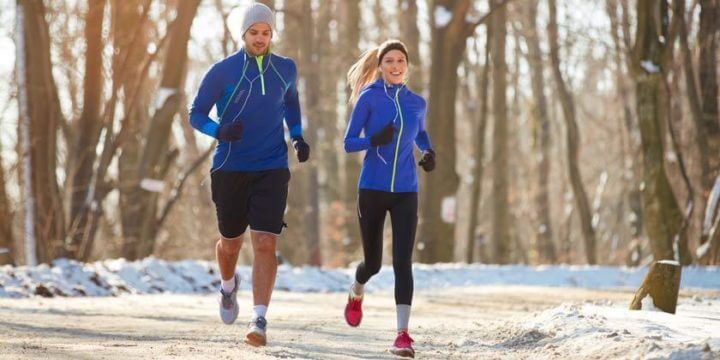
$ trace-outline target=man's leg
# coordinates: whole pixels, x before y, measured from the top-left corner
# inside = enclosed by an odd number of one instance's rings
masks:
[[[266,329],[267,323],[265,317],[274,286],[278,265],[275,253],[277,241],[277,235],[269,233],[252,231],[251,236],[254,254],[252,280],[253,296],[254,305],[253,308],[253,315],[245,341],[249,344],[255,346],[262,346],[266,345]]]
[[[238,257],[244,241],[244,236],[242,234],[234,238],[226,238],[222,236],[220,240],[216,243],[216,257],[222,280],[231,280],[234,276]]]
[[[278,265],[276,255],[277,235],[263,232],[251,231],[251,236],[253,248],[254,256],[252,278],[253,295],[254,305],[263,305],[267,307],[270,301],[276,277]]]
[[[220,306],[220,316],[222,321],[226,324],[231,325],[236,319],[239,312],[239,307],[237,301],[237,293],[239,289],[240,282],[239,278],[235,273],[236,265],[239,253],[243,243],[243,234],[233,238],[228,238],[221,236],[216,245],[216,257],[220,271],[221,283]]]

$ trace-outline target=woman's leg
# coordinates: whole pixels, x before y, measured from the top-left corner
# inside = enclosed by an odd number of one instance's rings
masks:
[[[359,264],[356,271],[356,282],[361,285],[366,283],[372,276],[378,273],[381,267],[382,257],[383,235],[383,229],[387,208],[385,205],[388,194],[384,192],[360,189],[359,193],[358,204],[358,214],[361,233],[364,257],[364,261]]]
[[[393,266],[395,277],[395,297],[398,314],[398,330],[407,330],[409,319],[414,287],[412,271],[412,255],[415,239],[417,223],[417,212],[418,202],[417,193],[405,193],[398,194],[395,202],[390,210],[392,224],[393,240],[392,248],[393,250]]]

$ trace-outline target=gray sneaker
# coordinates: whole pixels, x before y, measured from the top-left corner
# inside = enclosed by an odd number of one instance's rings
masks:
[[[239,307],[237,301],[237,293],[240,286],[240,278],[236,273],[234,277],[235,282],[235,286],[233,290],[229,293],[225,293],[221,287],[220,292],[220,296],[219,300],[220,306],[220,317],[223,322],[228,325],[233,324],[237,317],[239,312]]]
[[[261,317],[254,318],[249,324],[249,329],[246,335],[245,342],[250,345],[255,346],[266,346],[266,330],[267,322],[265,318],[260,316]]]

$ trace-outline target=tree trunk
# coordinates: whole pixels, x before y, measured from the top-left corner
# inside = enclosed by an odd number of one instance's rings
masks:
[[[13,265],[17,265],[17,261],[15,249],[15,240],[13,232],[13,215],[10,202],[7,195],[6,186],[6,178],[1,153],[0,155],[0,219],[4,219],[0,224],[0,266],[8,264]],[[0,142],[0,149],[2,148],[2,144]]]
[[[720,0],[700,0],[701,11],[698,35],[699,59],[699,69],[700,95],[702,127],[699,132],[707,134],[707,166],[703,174],[703,186],[706,196],[713,184],[714,178],[720,174],[720,120],[718,107],[717,43],[720,32]]]
[[[536,198],[536,208],[539,225],[536,234],[536,247],[541,263],[553,263],[557,261],[557,257],[553,240],[553,234],[550,213],[549,195],[550,149],[551,142],[550,133],[550,124],[547,113],[547,100],[544,92],[545,88],[542,53],[540,48],[539,33],[536,21],[537,13],[537,0],[531,0],[526,3],[525,26],[525,38],[528,49],[528,60],[531,70],[531,78],[533,93],[535,100],[533,108],[534,124],[534,143],[538,153],[537,157],[538,187]]]
[[[700,104],[700,123],[697,129],[698,141],[703,140],[706,147],[701,154],[702,170],[702,193],[703,203],[706,203],[715,178],[720,174],[720,129],[720,121],[718,107],[717,56],[717,39],[720,33],[720,2],[716,0],[700,0],[701,9],[698,36],[699,58],[699,87],[700,95],[697,100]],[[704,244],[710,240],[707,233],[703,232],[699,243]],[[720,264],[720,259],[711,260],[711,264]]]
[[[31,187],[30,200],[35,204],[29,209],[34,219],[34,234],[37,239],[37,260],[42,263],[47,263],[59,256],[64,256],[64,224],[63,207],[56,174],[57,140],[57,129],[63,121],[57,90],[52,73],[49,32],[45,17],[45,8],[42,2],[36,1],[19,0],[17,9],[22,21],[23,44],[33,46],[21,46],[24,63],[21,68],[23,73],[19,75],[27,108],[20,107],[20,118],[26,117],[29,123],[27,143],[29,148],[30,166],[24,174],[31,176],[25,179]]]
[[[335,4],[327,0],[316,10],[318,14],[314,32],[315,36],[314,44],[316,57],[314,67],[324,70],[326,76],[318,76],[317,84],[320,95],[316,106],[314,119],[316,123],[316,127],[308,129],[316,132],[315,142],[314,163],[319,167],[320,191],[320,200],[323,204],[317,209],[322,209],[322,241],[321,246],[323,263],[333,267],[346,265],[343,241],[345,237],[343,222],[345,217],[342,211],[344,186],[342,180],[339,149],[342,149],[342,134],[340,133],[337,114],[337,96],[326,96],[337,92],[337,81],[341,78],[340,63],[337,59],[337,43],[332,40],[330,24],[333,19],[333,15]]]
[[[131,245],[134,249],[126,248],[128,254],[134,255],[130,259],[147,257],[153,253],[155,243],[159,225],[158,202],[161,192],[147,186],[148,181],[159,181],[164,183],[168,170],[177,150],[170,150],[169,143],[172,123],[179,109],[179,105],[183,96],[183,90],[187,60],[187,46],[189,39],[190,31],[200,0],[178,2],[177,7],[177,16],[170,28],[172,32],[170,36],[160,87],[158,107],[150,121],[141,152],[139,164],[135,170],[140,181],[139,187],[134,189],[137,193],[137,197],[141,199],[137,208],[140,215],[140,224],[138,241]]]
[[[411,90],[421,95],[424,90],[422,63],[419,51],[420,47],[420,32],[417,23],[418,19],[417,15],[418,11],[417,2],[414,0],[398,0],[398,11],[401,16],[399,16],[400,38],[406,45],[408,51],[410,68],[408,85]]]
[[[467,38],[472,35],[479,22],[473,23],[466,22],[466,17],[473,4],[468,0],[434,0],[429,8],[431,19],[431,66],[429,99],[427,115],[427,130],[431,137],[436,150],[438,167],[426,176],[425,190],[421,190],[421,212],[419,222],[418,240],[419,260],[426,263],[453,261],[454,247],[454,219],[448,222],[443,220],[441,212],[443,201],[454,200],[457,192],[459,181],[455,168],[456,159],[455,138],[455,105],[457,85],[457,70],[465,50]],[[452,12],[449,23],[437,23],[433,15],[440,6]]]
[[[648,294],[651,298],[653,306],[665,312],[674,314],[676,310],[682,268],[679,263],[672,261],[656,261],[651,266],[641,285],[635,294],[630,306],[630,310],[641,310],[643,300]]]
[[[510,222],[508,190],[509,181],[508,172],[508,127],[506,94],[507,88],[507,66],[505,52],[507,31],[506,10],[502,8],[495,11],[492,17],[492,34],[491,47],[493,74],[493,111],[494,115],[493,150],[493,157],[492,161],[493,171],[492,196],[492,231],[491,240],[493,244],[493,261],[501,264],[508,264],[511,260],[511,253],[512,239],[510,235]],[[497,2],[493,0],[490,7],[497,8]]]
[[[682,216],[665,172],[663,133],[661,123],[664,113],[664,108],[659,101],[660,87],[663,75],[662,62],[666,49],[666,44],[658,39],[667,37],[668,11],[667,2],[660,0],[638,0],[637,9],[638,16],[636,38],[633,56],[633,72],[636,88],[637,113],[641,136],[643,157],[643,179],[644,187],[642,195],[645,228],[648,235],[655,260],[674,259],[673,242],[680,229]]]
[[[346,236],[344,251],[347,257],[346,264],[357,259],[353,257],[361,246],[361,240],[359,228],[357,211],[358,181],[361,164],[361,153],[345,154],[344,161],[344,210],[345,218],[344,222],[346,226],[345,232]],[[342,52],[342,67],[346,72],[359,56],[358,48],[360,44],[360,0],[344,0],[338,2],[340,18],[339,25],[340,39],[339,43],[344,44],[345,48]],[[345,125],[350,117],[352,107],[346,102],[349,97],[349,87],[346,87],[345,101],[346,100],[343,122]]]
[[[315,56],[316,44],[313,36],[303,36],[300,46],[300,63],[299,68],[305,71],[304,79],[306,86],[305,93],[306,97],[307,127],[304,135],[310,144],[315,144],[318,138],[316,133],[318,124],[313,122],[318,120],[320,113],[319,109],[321,96],[320,89],[320,75],[317,62],[319,57]],[[318,168],[317,162],[309,162],[302,165],[307,168],[306,176],[307,180],[305,191],[308,197],[305,206],[304,221],[307,226],[305,236],[309,252],[306,263],[313,266],[322,266],[322,258],[320,248],[320,241],[321,235],[320,228]],[[301,18],[305,29],[314,29],[315,21],[312,16],[311,0],[303,0],[301,4]]]
[[[88,11],[86,15],[85,30],[86,44],[87,42],[83,91],[83,109],[76,126],[76,143],[73,149],[75,153],[70,157],[75,165],[69,172],[72,179],[71,184],[71,199],[69,223],[69,230],[70,242],[68,251],[71,258],[78,259],[79,251],[85,243],[89,245],[93,241],[88,230],[91,201],[89,197],[101,127],[101,114],[103,78],[102,52],[103,48],[102,37],[102,30],[105,0],[93,0],[88,2]]]
[[[548,0],[549,12],[548,34],[550,46],[550,52],[552,63],[552,70],[561,104],[566,125],[567,154],[568,158],[568,172],[580,219],[585,248],[586,257],[588,264],[596,264],[597,260],[596,251],[596,240],[595,231],[592,224],[592,216],[590,208],[579,167],[579,145],[580,137],[575,115],[574,100],[566,85],[561,72],[556,13],[556,0]]]
[[[478,65],[475,71],[475,76],[479,93],[478,97],[480,104],[479,109],[476,113],[475,130],[473,133],[477,138],[473,152],[474,166],[472,178],[469,216],[467,232],[465,238],[466,244],[464,244],[465,249],[461,252],[456,250],[456,260],[461,260],[470,263],[480,260],[480,245],[476,239],[476,231],[478,220],[479,207],[482,194],[482,183],[484,175],[484,166],[483,161],[485,154],[485,135],[487,124],[488,112],[489,78],[491,65],[490,61],[491,49],[490,45],[492,38],[491,23],[491,19],[486,32],[485,51],[482,69]],[[481,73],[479,77],[476,74]]]

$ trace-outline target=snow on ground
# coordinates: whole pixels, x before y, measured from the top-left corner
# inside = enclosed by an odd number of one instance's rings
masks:
[[[189,260],[172,262],[149,258],[139,261],[109,260],[86,264],[65,260],[35,267],[0,267],[0,332],[9,331],[10,337],[0,343],[16,355],[45,355],[60,351],[75,353],[87,352],[115,356],[114,343],[121,339],[141,357],[174,356],[186,346],[199,357],[225,357],[218,347],[241,357],[283,357],[345,359],[360,353],[376,358],[392,358],[378,349],[391,341],[394,323],[393,274],[391,267],[385,267],[368,285],[366,331],[349,333],[340,316],[346,291],[355,270],[281,266],[276,284],[278,291],[274,299],[275,343],[260,352],[238,345],[228,348],[226,342],[234,344],[235,329],[224,336],[219,344],[214,292],[218,285],[217,270],[214,262]],[[474,265],[443,264],[439,265],[414,265],[416,293],[412,321],[419,356],[424,358],[513,359],[617,358],[628,359],[720,359],[720,267],[685,267],[682,273],[681,295],[675,315],[654,311],[629,311],[628,307],[633,292],[645,276],[646,268],[572,266]],[[249,309],[250,267],[237,268],[242,277],[243,309]],[[307,343],[294,342],[309,329],[315,329]],[[179,330],[157,337],[157,328]],[[106,301],[98,302],[86,296],[111,296]],[[27,322],[27,312],[34,314],[34,326]],[[88,328],[82,331],[74,328],[79,324]],[[172,294],[155,297],[141,294]]]
[[[34,267],[0,267],[0,297],[61,296],[113,296],[125,293],[137,294],[170,293],[208,293],[216,290],[219,283],[217,267],[214,262],[193,260],[175,261],[166,261],[153,258],[147,258],[139,261],[129,262],[122,259],[107,260],[84,264],[64,259],[56,260],[51,266],[41,265]],[[615,288],[634,289],[640,284],[646,273],[646,268],[634,268],[599,266],[569,266],[565,265],[532,267],[523,265],[474,265],[452,264],[427,265],[418,264],[414,265],[415,289],[424,289],[492,285],[517,285],[611,289]],[[284,265],[279,268],[276,284],[277,289],[295,292],[345,292],[352,280],[354,269],[325,269],[314,267],[293,267]],[[681,289],[720,289],[720,267],[685,267],[682,272]],[[394,275],[391,267],[387,266],[367,285],[368,291],[393,289]],[[238,272],[243,280],[241,289],[250,289],[251,266],[239,266]]]
[[[522,334],[518,341],[527,341],[542,349],[574,354],[579,358],[591,358],[598,353],[608,357],[659,359],[717,359],[720,355],[720,299],[703,299],[696,297],[680,301],[676,315],[655,311],[629,311],[627,304],[564,304],[534,315],[521,324]],[[636,345],[628,349],[627,343]]]

